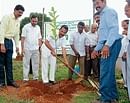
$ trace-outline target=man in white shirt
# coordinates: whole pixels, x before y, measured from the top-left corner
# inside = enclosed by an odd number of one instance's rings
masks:
[[[85,25],[84,30],[87,34],[90,30],[90,29],[89,25]]]
[[[38,73],[39,69],[39,46],[40,48],[42,44],[42,40],[40,28],[37,24],[38,23],[38,19],[37,16],[33,15],[31,17],[31,23],[26,24],[23,28],[22,31],[21,39],[22,53],[24,57],[23,58],[23,79],[24,81],[28,81],[29,80],[29,76],[28,78],[29,74],[30,58],[32,62],[33,80],[37,80],[39,75]]]
[[[45,41],[45,46],[43,43],[41,50],[41,58],[42,56],[41,62],[42,78],[44,84],[55,84],[55,79],[56,63],[56,49],[60,47],[61,47],[64,60],[64,61],[68,66],[68,63],[66,55],[66,51],[65,46],[66,40],[65,35],[68,31],[68,26],[66,25],[62,25],[59,30],[59,32],[56,38],[55,39],[54,35],[48,35],[48,36]],[[50,73],[49,70],[49,63],[50,65]],[[49,71],[49,75],[48,77],[48,73]]]
[[[130,99],[130,22],[128,28],[127,40],[128,44],[127,51],[127,85],[128,91],[129,101]],[[125,14],[129,19],[130,17],[130,5],[126,4],[124,9],[125,13]]]
[[[91,54],[95,47],[96,47],[98,40],[97,28],[97,24],[92,24],[91,27],[91,31],[86,34],[89,40],[89,52],[87,52],[87,56],[88,54],[90,58],[89,59],[88,61],[86,57],[85,68],[85,72],[86,70],[85,74],[91,75],[91,70],[93,70],[93,76],[94,78],[98,78],[99,74],[98,61],[99,60],[98,57],[94,59],[91,58]]]
[[[123,78],[124,82],[124,86],[126,89],[127,85],[127,54],[126,56],[127,52],[127,45],[128,47],[127,36],[128,30],[129,20],[123,20],[122,22],[123,34],[122,32],[123,37],[122,41],[122,45],[120,53],[121,58],[122,56],[122,61],[121,65]]]
[[[86,48],[88,44],[89,46],[88,41],[89,41],[87,37],[85,32],[83,32],[85,24],[83,23],[85,22],[79,22],[77,26],[78,31],[73,33],[70,35],[70,39],[69,42],[71,47],[71,51],[69,57],[69,63],[72,68],[74,68],[74,67],[76,63],[77,58],[78,60],[78,61],[80,69],[80,73],[84,78],[84,65],[85,67],[84,62],[85,62]],[[67,79],[72,80],[72,78],[73,72],[69,70],[69,78]]]

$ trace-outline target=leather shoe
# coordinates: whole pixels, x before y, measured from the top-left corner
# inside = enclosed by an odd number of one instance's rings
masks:
[[[16,84],[16,82],[13,82],[8,84],[10,86],[16,87],[14,88],[19,88],[19,85]]]
[[[49,80],[49,83],[53,85],[57,83],[54,81]]]
[[[0,88],[2,88],[6,85],[3,83],[2,83],[0,84]]]

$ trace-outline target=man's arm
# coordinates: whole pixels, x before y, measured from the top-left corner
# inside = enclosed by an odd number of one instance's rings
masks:
[[[47,47],[51,52],[53,56],[56,56],[56,54],[55,50],[50,44],[48,40],[45,40],[45,44]]]
[[[23,56],[24,52],[24,47],[25,37],[21,37],[21,53]]]
[[[6,29],[8,25],[8,21],[9,21],[7,16],[4,16],[1,21],[0,28],[0,45],[1,43],[0,49],[2,53],[5,53],[6,51],[6,49],[4,45],[4,41]]]
[[[0,44],[4,44],[4,40],[6,31],[7,26],[8,28],[8,23],[9,19],[8,16],[4,16],[1,21],[0,28]]]
[[[71,45],[70,45],[72,49],[77,57],[80,57],[80,54],[78,52],[75,48],[73,44]]]
[[[39,47],[41,47],[43,42],[42,43],[42,38],[40,39],[38,39],[38,43]]]
[[[64,61],[68,66],[69,64],[67,59],[67,55],[66,48],[62,47],[62,52],[64,60]]]
[[[38,25],[38,39],[39,37],[38,42],[39,47],[41,47],[43,42],[42,41],[42,37],[40,27]]]

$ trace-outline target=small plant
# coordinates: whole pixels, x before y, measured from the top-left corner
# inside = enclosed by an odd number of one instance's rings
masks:
[[[51,28],[53,40],[54,38],[56,41],[57,37],[57,31],[58,27],[56,23],[56,21],[59,16],[60,15],[55,14],[58,12],[53,8],[55,7],[51,7],[51,11],[49,13],[50,16],[52,21],[50,24],[52,29]]]

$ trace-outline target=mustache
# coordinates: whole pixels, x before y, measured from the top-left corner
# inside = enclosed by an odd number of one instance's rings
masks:
[[[97,12],[100,8],[101,7],[96,7]]]

